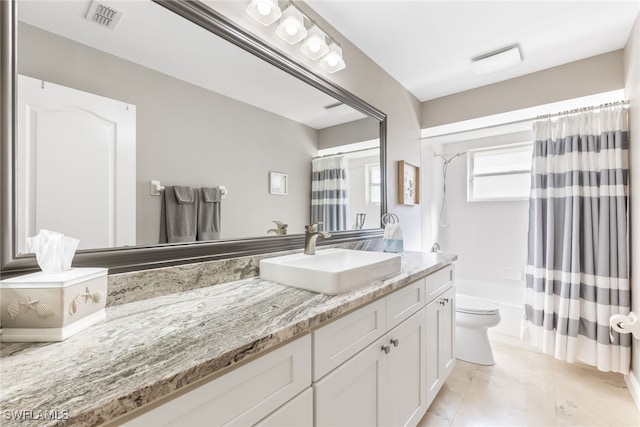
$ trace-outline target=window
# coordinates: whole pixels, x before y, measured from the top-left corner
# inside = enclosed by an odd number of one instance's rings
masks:
[[[467,201],[488,201],[527,200],[530,192],[532,148],[532,143],[522,143],[518,144],[474,150],[469,153]]]
[[[381,185],[380,164],[369,164],[365,166],[366,174],[366,204],[381,204]]]

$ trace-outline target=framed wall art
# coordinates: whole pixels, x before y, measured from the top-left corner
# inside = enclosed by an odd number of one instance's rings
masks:
[[[288,178],[287,174],[278,172],[269,172],[269,182],[270,194],[279,195],[287,195],[288,191]]]
[[[420,202],[420,190],[419,186],[420,178],[420,167],[405,161],[398,161],[398,203],[406,205],[418,205]]]

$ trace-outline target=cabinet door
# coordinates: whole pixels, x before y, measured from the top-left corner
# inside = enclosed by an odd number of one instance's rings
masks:
[[[274,412],[256,424],[256,427],[313,427],[313,392],[311,387],[310,387]]]
[[[384,404],[387,400],[386,383],[387,356],[382,348],[387,345],[387,336],[379,339],[319,381],[313,385],[314,391],[314,414],[316,426],[377,426],[383,424],[383,420],[386,415],[384,411]]]
[[[402,323],[388,334],[388,344],[392,348],[388,356],[389,411],[390,415],[389,425],[396,426],[417,425],[426,411],[427,406],[426,367],[426,354],[427,350],[426,341],[427,336],[426,329],[426,321],[427,317],[426,308],[424,308]]]
[[[439,350],[440,376],[445,380],[454,368],[456,359],[455,354],[455,287],[452,287],[440,297],[444,304],[439,304],[440,312],[440,323]]]
[[[440,388],[442,382],[440,368],[441,364],[439,347],[441,326],[440,309],[441,305],[439,300],[437,299],[427,305],[426,310],[427,319],[426,322],[426,355],[427,359],[426,378],[427,402],[427,407],[430,405]]]
[[[426,308],[427,316],[427,407],[430,405],[444,382],[455,366],[455,286],[451,288],[431,302]]]

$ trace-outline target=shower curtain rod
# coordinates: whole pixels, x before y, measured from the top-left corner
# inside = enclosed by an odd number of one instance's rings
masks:
[[[424,139],[434,138],[462,134],[473,131],[491,129],[509,125],[531,122],[542,119],[549,119],[583,111],[592,111],[614,106],[621,105],[628,107],[630,101],[626,100],[609,103],[601,104],[598,106],[593,106],[570,110],[566,110],[561,112],[535,116],[517,120],[507,121],[497,124],[477,127],[470,129],[463,130],[444,133],[423,138]]]
[[[546,119],[573,114],[590,111],[596,111],[612,107],[621,106],[628,106],[629,102],[627,99],[622,101],[616,101],[616,102],[600,104],[599,106],[591,106],[562,111],[558,113],[546,114],[540,115],[536,117],[536,120]]]
[[[312,157],[312,159],[324,158],[343,155],[361,152],[375,150],[379,150],[379,148],[377,147],[369,147],[371,148],[366,148],[350,151],[335,153]]]

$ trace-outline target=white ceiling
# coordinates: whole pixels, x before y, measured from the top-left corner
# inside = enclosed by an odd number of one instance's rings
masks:
[[[262,60],[149,0],[107,0],[103,2],[124,13],[116,29],[111,31],[85,19],[92,0],[42,1],[19,1],[18,8],[18,20],[31,25],[193,84],[315,128],[319,129],[364,118],[363,114],[346,105],[340,108],[326,109],[338,101]]]
[[[640,0],[560,1],[508,1],[358,0],[304,0],[319,14],[419,99],[425,101],[520,76],[586,58],[624,48],[634,22],[640,10]],[[515,44],[519,45],[524,61],[517,67],[490,75],[476,76],[471,72],[471,58]],[[346,57],[347,68],[350,60]]]

